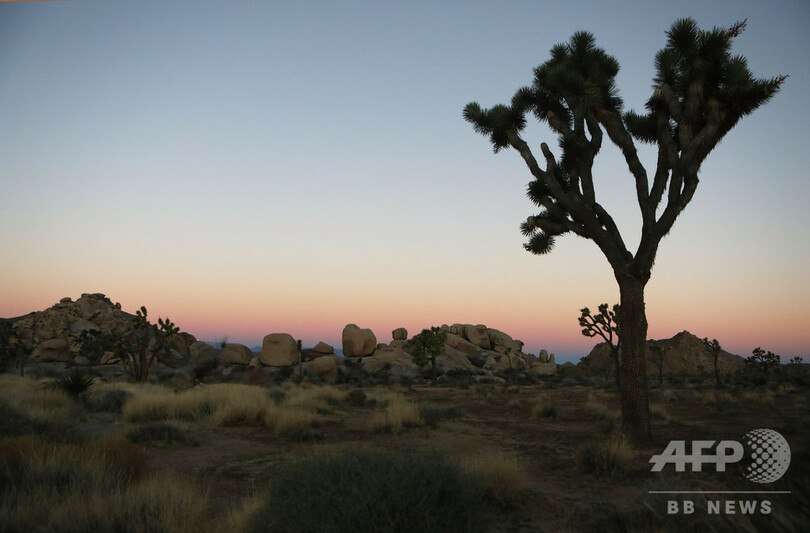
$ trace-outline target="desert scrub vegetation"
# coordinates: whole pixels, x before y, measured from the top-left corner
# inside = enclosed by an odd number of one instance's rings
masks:
[[[500,451],[491,451],[478,453],[461,457],[458,461],[461,468],[477,479],[485,488],[488,495],[502,507],[514,507],[520,504],[525,498],[528,485],[528,480],[523,467],[517,459]]]
[[[376,401],[378,406],[370,418],[368,424],[370,430],[376,432],[386,432],[397,433],[401,431],[405,428],[419,426],[422,422],[419,406],[398,393],[391,393]]]
[[[136,394],[125,402],[122,413],[124,420],[129,422],[190,421],[208,420],[216,426],[229,426],[244,425],[266,427],[280,434],[313,426],[320,420],[318,413],[324,412],[330,398],[339,396],[337,390],[324,392],[319,397],[318,387],[312,387],[304,392],[292,389],[279,399],[275,399],[263,387],[235,384],[215,384],[176,393],[167,388]]]
[[[563,409],[547,399],[540,399],[531,404],[531,413],[534,418],[547,418],[554,419],[563,418]]]
[[[631,446],[621,437],[612,436],[606,439],[597,440],[587,443],[579,450],[577,458],[579,467],[582,472],[602,476],[621,476],[632,472],[635,453]]]
[[[587,401],[583,405],[586,415],[595,420],[602,420],[615,418],[619,416],[619,411],[613,399],[608,395],[601,391],[588,393]]]
[[[489,521],[482,509],[484,491],[479,482],[439,454],[396,453],[370,450],[345,453],[340,455],[315,457],[291,464],[271,482],[269,495],[264,506],[254,514],[249,531],[257,533],[267,531],[326,532],[361,531],[412,532],[470,532],[485,531]]]
[[[80,409],[76,399],[62,390],[49,387],[47,382],[39,382],[29,378],[4,374],[0,374],[0,437],[28,434],[43,434],[55,439],[72,437],[71,424]]]
[[[0,531],[116,532],[121,531],[153,531],[202,532],[211,530],[207,503],[201,492],[187,482],[173,476],[149,472],[146,467],[146,459],[139,447],[126,441],[108,439],[87,441],[80,444],[54,444],[32,436],[0,440]]]

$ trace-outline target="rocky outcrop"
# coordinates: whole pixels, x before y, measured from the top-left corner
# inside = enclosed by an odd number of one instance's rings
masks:
[[[114,303],[102,293],[84,293],[77,301],[67,296],[50,308],[10,320],[14,325],[17,338],[31,350],[32,360],[39,362],[73,362],[79,364],[86,364],[86,357],[80,354],[81,348],[81,339],[88,334],[100,334],[122,337],[132,332],[134,315],[123,311],[120,303]],[[173,353],[166,358],[175,361],[182,361],[189,357],[189,346],[197,341],[193,335],[182,332],[167,338]],[[97,353],[89,362],[95,364],[111,364],[118,361],[110,354]],[[76,357],[84,357],[76,362]]]
[[[342,334],[342,341],[343,353],[345,357],[362,357],[369,356],[373,353],[377,346],[377,339],[373,332],[369,329],[362,329],[354,324],[349,324],[344,327]]]
[[[287,366],[297,364],[299,360],[298,347],[296,340],[290,335],[285,333],[273,333],[264,337],[260,357],[262,365],[278,367]]]
[[[683,331],[668,339],[647,341],[648,352],[647,371],[648,375],[657,375],[658,370],[653,360],[655,351],[660,348],[663,354],[663,375],[675,375],[696,376],[701,374],[701,368],[704,373],[713,373],[713,359],[710,352],[703,343],[702,339],[687,331]],[[614,371],[614,366],[609,354],[609,346],[605,343],[599,343],[592,350],[588,356],[582,358],[577,367],[589,375],[612,375]],[[743,367],[744,363],[744,358],[722,350],[718,359],[718,368],[722,374],[731,373]]]

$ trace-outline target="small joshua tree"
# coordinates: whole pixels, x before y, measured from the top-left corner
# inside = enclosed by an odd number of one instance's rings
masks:
[[[791,357],[790,362],[792,364],[799,365],[803,363],[803,358],[799,356],[796,356],[792,358]]]
[[[431,365],[431,376],[433,385],[436,385],[436,358],[444,353],[447,334],[443,329],[434,326],[429,329],[423,329],[421,333],[413,337],[411,349],[411,356],[414,363],[420,367],[424,367],[429,361]]]
[[[167,316],[166,320],[159,318],[157,326],[148,322],[146,306],[142,306],[133,319],[133,329],[120,343],[117,351],[126,374],[137,382],[145,382],[150,372],[155,359],[169,352],[170,348],[168,341],[169,336],[179,333],[179,329]]]
[[[4,371],[11,362],[19,369],[20,376],[24,376],[24,371],[25,361],[32,350],[22,342],[17,336],[13,325],[10,321],[0,320],[0,371]]]
[[[653,343],[648,346],[648,352],[652,361],[658,369],[659,382],[659,386],[663,386],[663,367],[665,356],[667,352],[667,347],[662,345]]]
[[[599,336],[608,344],[610,352],[610,356],[614,364],[615,376],[617,387],[621,387],[619,350],[621,341],[618,335],[619,331],[616,318],[620,310],[618,303],[610,311],[607,302],[599,305],[597,315],[592,315],[588,307],[581,309],[581,315],[579,318],[579,324],[582,328],[582,334],[587,337]]]
[[[719,362],[719,355],[721,351],[721,347],[716,338],[711,341],[709,341],[707,337],[703,337],[703,342],[705,346],[712,356],[713,360],[713,365],[715,377],[716,384],[716,388],[722,387],[718,364]]]
[[[759,347],[757,347],[752,351],[752,355],[745,359],[745,363],[749,365],[750,367],[760,371],[764,374],[767,374],[771,368],[777,367],[780,363],[781,357],[770,351],[766,352]]]

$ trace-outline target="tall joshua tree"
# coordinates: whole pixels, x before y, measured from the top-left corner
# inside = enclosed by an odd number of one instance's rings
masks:
[[[570,232],[593,241],[607,258],[619,287],[622,355],[621,397],[623,433],[639,446],[650,441],[648,398],[645,362],[646,321],[644,293],[660,242],[696,192],[700,168],[707,156],[740,119],[768,101],[779,90],[786,76],[760,80],[752,76],[744,57],[731,55],[731,43],[745,29],[745,20],[728,28],[701,30],[693,19],[676,20],[668,32],[666,46],[655,55],[656,76],[645,113],[625,112],[614,81],[620,67],[617,60],[596,46],[592,33],[576,32],[569,41],[551,49],[551,58],[535,69],[533,85],[517,90],[510,104],[484,109],[474,102],[464,108],[464,118],[480,133],[489,137],[495,152],[512,147],[522,156],[533,178],[528,187],[528,196],[540,209],[539,214],[529,217],[520,228],[529,241],[523,246],[533,254],[545,254],[552,250],[555,238]],[[597,202],[592,168],[605,134],[620,149],[635,184],[636,198],[642,217],[641,239],[634,254],[628,249],[611,215]],[[545,169],[521,135],[529,112],[558,135],[560,157],[555,157],[547,143],[540,144]],[[636,141],[657,146],[657,159],[650,175],[637,154]]]

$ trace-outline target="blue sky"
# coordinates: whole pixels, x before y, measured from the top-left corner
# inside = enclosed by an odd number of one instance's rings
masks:
[[[346,322],[373,328],[382,342],[400,324],[412,331],[441,322],[482,322],[521,337],[532,351],[544,348],[575,358],[590,350],[576,323],[579,308],[618,299],[610,270],[593,243],[567,236],[548,257],[534,257],[522,250],[518,224],[535,210],[523,194],[529,175],[515,152],[497,154],[460,116],[470,100],[489,106],[509,100],[516,89],[531,82],[532,69],[547,58],[549,49],[580,29],[594,32],[598,44],[621,62],[618,84],[627,108],[640,109],[650,93],[654,53],[664,45],[666,29],[679,17],[693,16],[703,28],[748,19],[748,28],[734,44],[757,76],[791,75],[780,95],[737,126],[706,161],[696,197],[662,245],[647,293],[651,338],[668,337],[686,328],[744,355],[757,345],[788,355],[810,355],[810,339],[798,317],[810,311],[808,212],[807,96],[810,6],[805,1],[741,2],[253,2],[154,2],[92,1],[3,3],[0,7],[0,229],[0,316],[16,316],[86,292],[104,292],[131,310],[145,305],[203,339],[224,335],[255,345],[264,334],[284,330],[308,342],[337,341]],[[630,243],[637,241],[639,217],[631,181],[617,151],[604,148],[597,165],[597,192]],[[557,143],[541,126],[526,131],[530,144]]]

